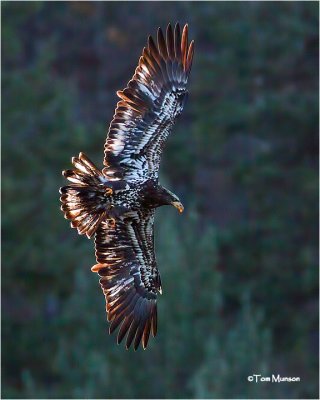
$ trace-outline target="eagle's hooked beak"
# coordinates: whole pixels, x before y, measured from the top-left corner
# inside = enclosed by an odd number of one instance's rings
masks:
[[[180,213],[182,213],[184,211],[184,207],[181,202],[177,201],[173,201],[175,202],[172,202],[172,205],[176,208],[177,208]]]

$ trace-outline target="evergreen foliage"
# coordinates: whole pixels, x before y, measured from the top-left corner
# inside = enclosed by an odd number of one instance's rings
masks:
[[[162,2],[2,2],[2,230],[2,398],[318,398],[318,173],[318,2],[170,2],[164,7]],[[115,337],[108,335],[104,299],[96,277],[89,269],[95,262],[91,243],[70,229],[59,208],[58,189],[64,184],[60,172],[69,167],[71,157],[82,151],[101,167],[103,143],[116,101],[115,90],[123,88],[133,71],[148,33],[177,20],[189,23],[190,33],[197,43],[188,104],[165,149],[162,165],[162,182],[174,190],[185,203],[185,213],[181,217],[168,207],[156,211],[156,250],[165,294],[159,298],[159,332],[146,351],[127,351],[115,344]],[[300,383],[256,384],[247,381],[247,376],[255,373],[302,377]]]

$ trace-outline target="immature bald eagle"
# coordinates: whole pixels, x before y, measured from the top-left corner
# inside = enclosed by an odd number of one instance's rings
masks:
[[[82,153],[72,158],[73,170],[67,170],[62,173],[71,183],[60,189],[62,206],[65,217],[71,221],[71,226],[77,229],[79,234],[86,234],[88,238],[94,237],[97,264],[91,268],[100,275],[100,283],[106,299],[106,308],[110,325],[110,334],[120,325],[117,340],[119,344],[127,333],[126,346],[127,350],[133,341],[136,350],[141,342],[145,349],[151,332],[154,337],[157,331],[157,291],[161,292],[161,282],[154,251],[154,214],[157,207],[164,205],[172,205],[182,212],[183,207],[178,197],[158,183],[158,174],[161,155],[165,142],[177,117],[181,113],[187,97],[186,87],[192,63],[195,42],[188,43],[188,26],[185,24],[181,36],[178,22],[173,30],[168,24],[165,38],[159,27],[157,38],[157,47],[150,35],[133,77],[124,90],[116,92],[121,99],[118,103],[108,133],[104,149],[104,167],[101,171]]]

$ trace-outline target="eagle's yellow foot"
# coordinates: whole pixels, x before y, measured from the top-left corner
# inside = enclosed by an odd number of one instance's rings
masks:
[[[112,195],[113,193],[113,189],[109,187],[107,187],[105,191],[107,195]]]
[[[98,273],[100,269],[105,268],[106,266],[106,264],[105,264],[97,263],[99,264],[95,264],[91,269],[92,272]]]
[[[116,222],[115,218],[110,218],[107,220],[108,226],[108,227],[112,229],[115,228],[116,224]]]

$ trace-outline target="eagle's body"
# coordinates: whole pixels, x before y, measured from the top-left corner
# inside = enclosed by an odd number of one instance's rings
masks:
[[[182,111],[187,95],[186,86],[191,67],[193,55],[193,42],[188,46],[187,24],[180,37],[180,26],[176,24],[174,33],[169,23],[165,40],[161,30],[158,30],[158,48],[150,37],[134,75],[127,88],[117,93],[120,98],[108,134],[105,146],[104,169],[100,170],[82,153],[72,159],[75,169],[63,171],[63,175],[72,183],[60,189],[62,208],[66,218],[71,220],[71,226],[76,228],[80,234],[85,234],[90,238],[94,236],[97,264],[91,269],[99,274],[100,282],[106,298],[108,318],[111,322],[110,333],[119,326],[118,343],[127,335],[126,345],[127,349],[133,341],[135,350],[141,342],[146,347],[150,332],[155,336],[157,328],[157,292],[161,292],[161,281],[155,258],[153,225],[155,209],[163,205],[173,205],[182,213],[183,207],[178,197],[160,185],[158,181],[159,165],[164,144],[176,119]]]

